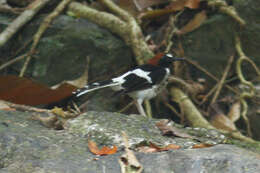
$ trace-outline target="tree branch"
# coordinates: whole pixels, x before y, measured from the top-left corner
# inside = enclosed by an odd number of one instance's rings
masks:
[[[112,32],[120,36],[126,43],[128,45],[132,48],[132,50],[135,55],[138,64],[143,64],[143,63],[154,55],[152,51],[149,48],[145,41],[141,30],[139,26],[133,17],[129,14],[123,10],[111,1],[109,0],[102,0],[102,4],[103,2],[108,8],[119,16],[119,17],[116,16],[106,12],[101,12],[99,11],[83,5],[80,3],[74,2],[69,5],[69,12],[73,13],[78,17],[82,17],[87,19],[103,27],[108,29]],[[122,21],[120,17],[124,19]]]
[[[26,10],[9,25],[0,35],[0,47],[4,46],[4,45],[19,29],[29,21],[30,21],[37,12],[47,4],[50,0],[36,0],[32,2],[27,10]]]

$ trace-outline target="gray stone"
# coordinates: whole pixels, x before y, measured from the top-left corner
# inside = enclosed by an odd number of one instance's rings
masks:
[[[121,114],[89,112],[67,122],[65,130],[58,131],[46,128],[36,121],[31,119],[32,114],[30,113],[15,111],[0,111],[0,173],[39,173],[43,172],[70,173],[98,173],[102,172],[111,173],[115,173],[120,172],[120,167],[118,161],[119,157],[124,153],[123,148],[119,146],[119,150],[115,155],[103,156],[97,156],[90,153],[87,146],[88,139],[96,140],[99,146],[106,144],[113,145],[115,140],[108,139],[108,141],[98,139],[98,135],[90,135],[99,130],[99,136],[102,136],[101,132],[104,132],[104,136],[110,134],[112,136],[120,133],[123,129],[129,136],[129,140],[139,138],[143,138],[143,140],[148,140],[157,141],[157,143],[163,143],[167,140],[178,145],[182,145],[189,142],[195,143],[197,142],[190,139],[182,139],[178,137],[169,137],[161,136],[160,131],[153,125],[157,120],[153,119],[149,120],[137,115],[133,115],[129,116]],[[245,173],[255,173],[260,171],[260,155],[252,152],[232,145],[223,144],[219,144],[209,148],[193,149],[187,147],[177,150],[153,153],[141,153],[135,152],[137,158],[144,167],[144,173],[153,173],[157,172],[164,173],[197,173],[201,172],[210,173]],[[200,138],[202,135],[193,129],[193,135],[197,134]],[[184,130],[180,125],[173,123],[174,126]],[[218,135],[206,135],[213,139],[213,136],[218,139]],[[133,140],[138,143],[141,141]]]

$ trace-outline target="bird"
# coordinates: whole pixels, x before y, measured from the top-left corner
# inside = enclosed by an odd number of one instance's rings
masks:
[[[153,98],[165,88],[168,82],[168,79],[170,75],[170,67],[174,61],[180,61],[185,59],[176,57],[169,53],[159,53],[148,61],[147,64],[139,65],[117,77],[103,81],[90,83],[79,89],[74,92],[73,93],[75,97],[79,97],[90,92],[104,88],[108,88],[109,87],[113,90],[118,94],[126,94],[133,99],[138,111],[141,115],[146,116],[146,114],[143,108],[142,104],[145,100],[149,100]]]

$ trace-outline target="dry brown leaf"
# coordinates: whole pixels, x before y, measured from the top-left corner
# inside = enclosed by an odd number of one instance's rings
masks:
[[[169,120],[162,120],[158,122],[157,121],[156,125],[162,132],[163,135],[170,135],[179,137],[186,138],[194,139],[195,137],[188,134],[180,129],[177,128],[171,125],[170,125],[169,121],[170,122]]]
[[[117,152],[117,148],[118,147],[114,146],[112,148],[105,146],[100,149],[99,149],[94,141],[90,140],[88,140],[88,147],[91,152],[96,155],[109,155],[114,154]]]
[[[35,120],[40,121],[40,123],[44,126],[48,128],[52,128],[57,130],[61,130],[65,128],[63,128],[63,124],[57,117],[57,116],[41,117],[41,116],[37,114],[38,115],[33,116],[32,119]]]
[[[66,112],[61,108],[55,106],[51,111],[53,113],[56,115],[57,115],[63,118],[66,118]]]
[[[193,9],[197,9],[199,6],[200,0],[176,0],[172,2],[167,6],[168,7],[162,9],[158,9],[147,11],[144,12],[139,14],[138,18],[145,19],[153,18],[162,16],[168,14],[178,11],[180,11],[184,9],[185,7]],[[163,3],[158,0],[157,2],[151,2],[151,5]],[[148,7],[149,6],[149,2],[147,6],[145,5],[140,7]],[[137,4],[137,8],[139,8],[138,6]],[[144,8],[140,8],[142,9]],[[164,2],[165,4],[165,1]]]
[[[149,146],[141,146],[137,148],[139,152],[148,153],[158,152],[159,151],[155,148],[153,148]]]
[[[132,1],[134,0],[119,0],[118,3],[118,7],[119,5],[122,9],[126,10],[126,11],[134,16],[137,16],[138,14],[138,8],[134,2]]]
[[[181,146],[174,144],[170,144],[166,146],[162,147],[155,144],[151,142],[150,141],[150,145],[148,146],[144,146],[138,147],[138,151],[141,152],[147,153],[158,152],[171,150],[180,149],[181,147]]]
[[[200,0],[186,0],[185,7],[192,9],[196,9],[199,8]]]
[[[138,9],[140,11],[148,7],[159,4],[166,3],[170,0],[133,0],[134,3]],[[128,1],[130,0],[126,0]]]
[[[125,147],[125,154],[122,155],[119,160],[119,163],[121,167],[121,173],[127,173],[132,172],[137,173],[141,173],[143,169],[143,167],[139,162],[133,152],[129,149],[129,145],[128,138],[125,132],[122,132],[122,136]]]
[[[191,147],[195,149],[196,148],[206,148],[214,146],[213,144],[201,143],[200,144],[196,144]]]
[[[177,34],[181,35],[184,34],[188,33],[196,29],[207,19],[207,15],[205,10],[201,11],[201,12],[196,14],[189,22],[178,31],[177,30]]]
[[[175,12],[177,11],[174,9],[170,9],[164,8],[166,9],[158,9],[144,12],[139,14],[138,17],[138,18],[143,19],[149,19],[162,16],[168,14]]]
[[[164,152],[164,150],[169,150],[180,149],[181,147],[181,146],[174,144],[170,144],[166,146],[167,147],[162,148]]]
[[[155,144],[150,142],[150,147],[153,148],[157,149],[157,151],[164,151],[176,149],[180,149],[181,147],[181,146],[174,144],[170,144],[164,147],[160,147],[156,145]]]
[[[237,131],[237,129],[235,125],[228,117],[223,114],[217,114],[219,115],[214,115],[210,121],[211,124],[218,129],[220,129],[232,132],[235,131]]]
[[[182,10],[186,7],[191,9],[195,9],[199,8],[199,6],[200,0],[176,0],[172,2],[167,6],[168,9],[172,9],[176,11],[178,11]]]
[[[218,103],[214,103],[214,104],[210,106],[210,114],[211,118],[210,123],[215,127],[219,129],[220,129],[232,132],[235,131],[237,131],[237,129],[235,125],[223,112],[220,108],[219,104]]]
[[[62,85],[58,88],[54,90],[42,84],[41,84],[29,79],[12,75],[8,75],[4,76],[0,76],[0,99],[12,102],[17,104],[32,105],[37,105],[48,104],[52,103],[57,102],[72,95],[72,91],[73,91],[77,88],[73,86],[68,84],[64,84]]]
[[[14,111],[17,109],[13,108],[12,108],[6,104],[2,101],[0,99],[0,110],[10,111]]]
[[[238,101],[234,103],[233,103],[230,109],[228,114],[228,118],[233,122],[235,122],[240,118],[241,106],[240,102]]]

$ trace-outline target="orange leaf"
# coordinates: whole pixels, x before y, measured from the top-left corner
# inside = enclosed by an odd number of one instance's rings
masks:
[[[157,146],[156,144],[150,142],[150,147],[153,148],[154,148],[158,151],[165,151],[174,149],[178,149],[182,147],[178,146],[180,145],[170,144],[164,147]]]
[[[162,149],[167,150],[180,149],[181,147],[181,146],[174,144],[170,144],[168,145]]]
[[[214,145],[212,144],[203,143],[199,144],[196,144],[191,147],[193,148],[206,148],[211,147]]]
[[[110,148],[106,146],[105,146],[100,149],[99,149],[94,141],[89,140],[88,143],[88,147],[91,152],[96,155],[109,155],[113,154],[117,152],[117,148],[118,147],[114,146],[111,148]]]
[[[199,6],[200,0],[187,0],[185,4],[185,7],[192,9],[196,9],[200,7]]]

